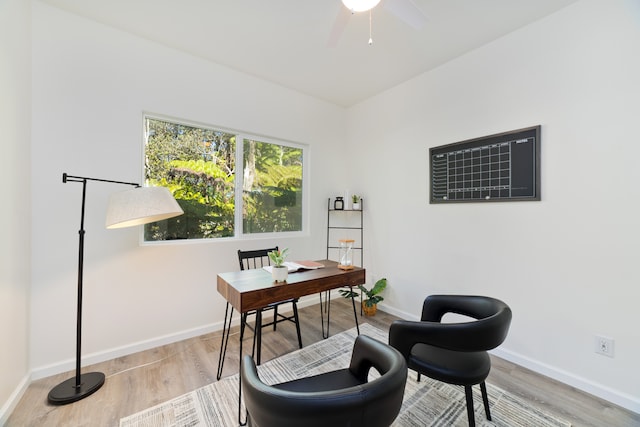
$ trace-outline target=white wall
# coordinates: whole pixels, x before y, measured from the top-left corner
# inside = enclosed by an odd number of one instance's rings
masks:
[[[335,173],[324,175],[325,166],[332,163],[341,171],[340,159],[334,156],[345,133],[343,109],[130,35],[34,1],[33,8],[33,264],[31,363],[35,378],[72,368],[75,350],[76,272],[82,184],[62,184],[61,173],[127,181],[140,181],[142,174],[142,114],[146,111],[308,144],[311,156],[311,235],[274,241],[216,241],[140,246],[138,229],[104,230],[107,194],[126,189],[121,186],[89,182],[87,193],[83,334],[83,355],[90,362],[221,327],[226,302],[215,290],[216,273],[237,269],[236,250],[275,244],[288,247],[297,258],[324,258],[325,250],[326,198],[335,193],[342,177]]]
[[[141,176],[141,116],[148,111],[310,144],[312,156],[311,236],[277,241],[305,257],[323,258],[326,198],[343,189],[340,158],[334,156],[347,128],[349,149],[363,157],[350,180],[350,189],[366,197],[366,264],[371,275],[388,277],[387,308],[408,317],[417,316],[423,296],[436,292],[482,293],[498,296],[513,306],[514,319],[509,337],[499,354],[640,412],[635,362],[640,356],[637,326],[638,274],[633,263],[637,257],[638,170],[634,162],[640,150],[631,119],[638,117],[640,18],[637,2],[585,0],[355,107],[345,114],[344,110],[43,5],[33,1],[33,103],[31,165],[22,159],[29,156],[28,69],[28,35],[14,36],[29,26],[24,2],[9,0],[10,14],[1,13],[2,63],[8,54],[18,70],[0,67],[2,96],[3,134],[19,142],[3,148],[10,155],[1,173],[22,195],[10,193],[16,211],[1,219],[3,262],[12,258],[10,283],[3,278],[0,313],[15,313],[10,322],[0,321],[2,337],[13,345],[11,356],[0,350],[1,381],[0,402],[17,389],[30,368],[37,377],[72,368],[74,349],[76,259],[81,185],[61,183],[61,173],[137,181]],[[105,230],[103,226],[107,195],[121,187],[90,182],[86,218],[84,356],[91,362],[220,326],[224,302],[214,289],[215,273],[235,269],[235,249],[256,246],[265,242],[235,241],[139,246],[137,229]],[[542,124],[542,202],[445,205],[428,205],[428,147],[537,124]],[[612,359],[593,354],[593,335],[607,335],[616,339],[616,357]],[[28,305],[29,252],[29,212],[33,212],[30,309]],[[6,52],[8,38],[23,48]],[[9,239],[10,252],[3,234],[20,233]],[[31,203],[24,198],[31,180]],[[31,332],[26,332],[29,309]]]
[[[0,425],[3,425],[16,402],[16,398],[29,383],[29,351],[28,328],[29,321],[30,243],[30,103],[31,92],[30,79],[31,50],[30,45],[30,3],[20,0],[0,0],[0,147],[1,155],[0,180],[2,184],[2,200],[0,212],[0,336],[2,340],[0,346]]]
[[[363,168],[352,175],[353,188],[361,188],[367,203],[367,260],[370,275],[388,277],[386,308],[408,316],[418,316],[424,296],[434,293],[488,294],[505,300],[515,313],[509,336],[497,354],[640,412],[640,386],[636,361],[640,360],[639,310],[640,274],[637,266],[639,251],[640,142],[637,125],[640,109],[640,7],[637,1],[584,0],[348,110],[348,141],[351,150],[361,156]],[[529,202],[429,205],[428,148],[538,124],[542,125],[542,202]],[[615,338],[615,358],[594,354],[594,335],[599,334]]]

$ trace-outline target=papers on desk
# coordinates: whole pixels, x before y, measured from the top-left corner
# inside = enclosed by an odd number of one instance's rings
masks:
[[[326,267],[322,264],[314,261],[310,261],[304,260],[306,261],[285,262],[282,264],[288,268],[288,272],[293,272],[301,270],[309,270],[322,268]],[[265,266],[262,268],[269,272],[272,272],[273,266]]]

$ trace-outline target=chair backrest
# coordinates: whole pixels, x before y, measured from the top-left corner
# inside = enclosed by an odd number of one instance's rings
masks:
[[[255,364],[248,354],[243,360],[241,372],[244,400],[252,425],[263,427],[319,427],[334,426],[367,427],[388,427],[396,418],[401,408],[407,376],[407,367],[404,357],[395,349],[379,341],[364,335],[359,335],[356,339],[349,368],[309,377],[311,384],[321,384],[317,391],[294,391],[265,384],[259,379]],[[345,373],[356,379],[354,385],[340,387],[341,382],[334,374]],[[367,382],[368,373],[372,366],[380,373],[379,377]],[[327,384],[335,385],[336,389],[328,389]]]
[[[278,246],[272,248],[255,250],[245,251],[238,250],[238,258],[241,271],[242,270],[260,268],[271,264],[268,255],[269,252],[276,251],[278,250]]]
[[[485,296],[461,295],[431,295],[426,298],[423,304],[421,320],[429,322],[440,322],[445,314],[454,313],[472,317],[475,321],[455,323],[442,323],[443,332],[446,336],[446,348],[459,351],[484,351],[492,349],[502,344],[507,335],[512,317],[511,308],[501,300]]]

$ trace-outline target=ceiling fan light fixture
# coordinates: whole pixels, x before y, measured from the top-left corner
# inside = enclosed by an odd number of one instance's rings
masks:
[[[350,10],[353,12],[360,12],[367,11],[375,7],[381,0],[342,0],[343,4]]]

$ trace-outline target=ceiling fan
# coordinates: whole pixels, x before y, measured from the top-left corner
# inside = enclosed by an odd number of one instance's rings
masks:
[[[412,0],[342,0],[344,7],[341,6],[332,27],[327,45],[329,47],[336,47],[348,23],[351,16],[356,13],[369,12],[370,26],[370,33],[369,44],[372,44],[371,33],[371,10],[381,2],[384,9],[403,21],[414,29],[419,30],[425,26],[427,19],[421,10],[416,6]]]

